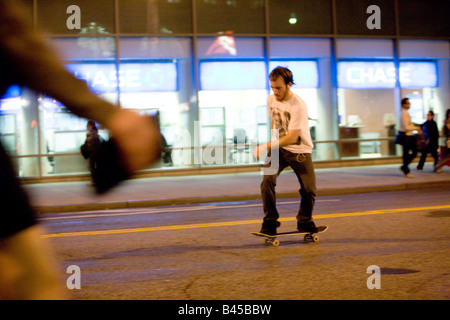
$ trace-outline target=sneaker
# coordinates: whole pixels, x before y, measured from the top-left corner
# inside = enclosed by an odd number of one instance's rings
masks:
[[[300,222],[297,222],[297,228],[299,232],[305,232],[316,233],[318,230],[313,221],[309,222],[303,223]]]
[[[414,176],[410,173],[408,173],[404,175],[406,176],[404,177],[409,178],[414,178]]]
[[[269,235],[276,235],[277,233],[277,229],[280,225],[280,222],[276,221],[275,223],[271,222],[270,223],[266,222],[263,222],[260,232],[261,233]]]
[[[268,235],[272,236],[277,234],[277,233],[276,229],[272,228],[262,228],[260,231],[260,233],[267,235]]]

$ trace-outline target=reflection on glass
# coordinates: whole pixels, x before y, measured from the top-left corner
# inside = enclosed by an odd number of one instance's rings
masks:
[[[247,0],[229,1],[196,1],[197,17],[197,24],[198,32],[203,33],[215,33],[231,31],[235,33],[264,33],[265,31],[264,25],[265,5],[265,0]]]
[[[56,1],[52,0],[39,0],[35,2],[37,6],[37,20],[38,24],[44,31],[56,34],[78,34],[82,30],[86,28],[92,28],[92,24],[102,27],[103,33],[115,33],[114,18],[114,0],[91,1],[92,0],[60,0]],[[70,7],[74,5],[77,6],[77,10],[72,10]]]
[[[125,33],[165,33],[169,34],[176,33],[188,33],[192,32],[192,0],[119,0],[119,20],[120,32]]]
[[[129,37],[120,38],[120,44],[125,48],[120,54],[119,74],[120,104],[123,108],[133,109],[142,114],[157,114],[160,128],[164,138],[162,159],[159,167],[177,167],[194,166],[193,153],[195,142],[194,127],[197,119],[196,108],[196,99],[194,94],[193,73],[191,51],[191,39],[186,37],[176,38]]]

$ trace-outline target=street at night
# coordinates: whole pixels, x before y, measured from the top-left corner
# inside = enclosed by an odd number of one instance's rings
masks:
[[[316,224],[330,226],[317,243],[304,243],[301,236],[279,237],[279,247],[263,244],[263,239],[249,234],[260,229],[262,218],[262,206],[260,201],[223,202],[174,206],[80,212],[40,214],[40,219],[47,229],[49,238],[60,260],[61,276],[64,286],[72,274],[68,266],[78,266],[80,288],[66,289],[70,299],[235,300],[247,299],[256,300],[351,299],[450,299],[449,254],[450,207],[448,190],[432,189],[317,197],[314,216]],[[298,206],[298,199],[278,199],[281,225],[279,232],[292,231],[296,227],[295,217]]]

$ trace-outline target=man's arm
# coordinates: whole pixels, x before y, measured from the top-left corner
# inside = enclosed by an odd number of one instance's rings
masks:
[[[84,81],[78,79],[67,70],[57,56],[28,22],[21,8],[14,1],[6,0],[0,0],[0,37],[1,41],[0,54],[4,59],[0,63],[0,71],[3,78],[7,78],[11,81],[51,96],[62,103],[71,111],[78,116],[94,120],[102,124],[110,131],[112,136],[116,139],[120,153],[128,170],[133,171],[144,168],[159,157],[159,129],[149,119],[129,110],[121,110],[92,93]]]
[[[280,148],[296,143],[300,134],[300,129],[297,129],[293,130],[289,130],[287,135],[286,135],[282,137],[278,140],[268,142],[260,145],[256,147],[253,155],[258,161],[262,154],[263,154],[268,150],[277,149],[275,148]],[[273,120],[271,118],[271,125],[272,131],[274,127],[273,123]]]

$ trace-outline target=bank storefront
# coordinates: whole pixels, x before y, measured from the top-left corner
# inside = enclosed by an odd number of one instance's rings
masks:
[[[61,55],[69,71],[86,82],[95,93],[121,108],[128,108],[144,114],[157,114],[162,133],[171,151],[164,154],[160,162],[142,172],[152,173],[209,168],[254,168],[260,165],[252,156],[255,146],[268,140],[271,135],[266,103],[270,92],[269,73],[275,66],[285,66],[293,71],[295,84],[291,89],[304,99],[308,105],[310,130],[315,144],[312,160],[322,163],[350,160],[399,158],[400,150],[393,142],[399,119],[401,97],[410,97],[411,115],[414,122],[423,123],[429,110],[433,110],[438,127],[442,126],[446,110],[450,106],[449,87],[449,41],[446,33],[415,35],[391,26],[392,21],[398,20],[400,27],[408,22],[401,16],[382,16],[382,29],[372,36],[366,25],[367,14],[360,0],[356,9],[364,22],[359,30],[346,30],[341,16],[356,15],[341,8],[341,1],[318,1],[311,8],[312,1],[296,1],[289,9],[275,1],[117,1],[58,1],[58,5],[50,6],[51,1],[27,1],[30,15],[45,32],[48,40]],[[27,178],[83,176],[88,174],[87,164],[78,151],[85,138],[87,120],[76,117],[56,100],[13,85],[0,102],[0,140],[13,157],[19,176]],[[81,10],[81,29],[68,29],[66,8],[76,4]],[[388,11],[394,1],[372,1]],[[109,133],[100,126],[100,135],[107,139]],[[314,24],[311,15],[324,22],[320,25]],[[399,0],[400,9],[409,9]],[[307,5],[309,14],[301,15]],[[338,15],[333,15],[333,5]]]

